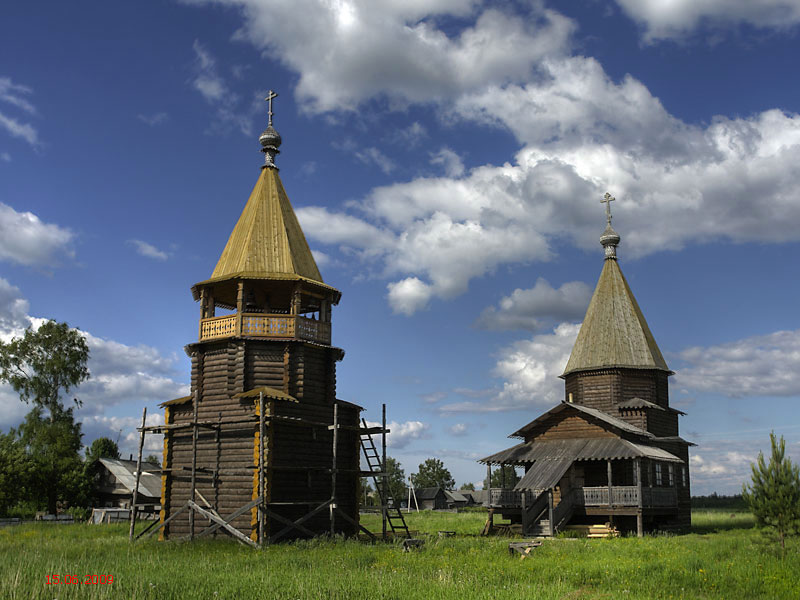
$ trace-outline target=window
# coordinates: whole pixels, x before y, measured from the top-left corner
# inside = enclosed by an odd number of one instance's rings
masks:
[[[672,487],[675,485],[674,474],[674,465],[669,463],[668,468],[668,472],[669,486]]]
[[[655,486],[661,486],[662,484],[662,465],[659,463],[655,463]]]
[[[688,468],[684,465],[681,466],[682,477],[683,487],[688,487]]]

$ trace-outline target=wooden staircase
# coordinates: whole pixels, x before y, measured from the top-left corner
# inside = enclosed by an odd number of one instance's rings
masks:
[[[562,498],[560,504],[552,506],[552,490],[546,490],[540,494],[534,502],[528,507],[523,506],[522,511],[523,535],[529,535],[539,537],[552,537],[568,523],[574,511],[574,507],[568,496]]]
[[[361,447],[365,457],[368,468],[367,475],[372,478],[374,484],[381,502],[381,508],[393,537],[403,537],[407,539],[412,538],[402,513],[392,497],[387,485],[385,491],[381,480],[385,474],[384,467],[370,431],[364,418],[362,420],[362,428],[360,438]]]

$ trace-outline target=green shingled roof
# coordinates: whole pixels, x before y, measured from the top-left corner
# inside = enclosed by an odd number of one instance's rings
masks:
[[[562,377],[573,372],[601,368],[618,367],[662,370],[670,372],[630,288],[615,259],[607,259],[605,263],[576,341]]]

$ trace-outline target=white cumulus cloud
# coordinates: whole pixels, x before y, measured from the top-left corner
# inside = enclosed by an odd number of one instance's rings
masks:
[[[398,449],[402,449],[409,445],[413,440],[426,438],[431,425],[420,421],[408,421],[401,423],[394,421],[387,423],[387,428],[391,431],[387,435],[387,447]],[[367,425],[370,427],[380,426],[380,423],[367,421]]]
[[[75,254],[72,246],[75,236],[69,229],[53,224],[44,223],[38,216],[30,212],[17,212],[14,208],[0,202],[0,260],[5,260],[28,266],[49,268],[58,265],[63,257],[72,258]]]
[[[764,335],[750,337],[714,346],[689,348],[680,353],[680,358],[688,365],[684,368],[679,369],[675,379],[677,384],[692,391],[724,394],[731,397],[762,396],[800,396],[800,330],[780,331]]]
[[[524,329],[535,331],[541,328],[543,320],[566,321],[582,319],[590,301],[592,292],[591,288],[583,282],[577,281],[564,283],[558,288],[553,288],[549,282],[542,278],[538,278],[533,288],[525,289],[515,289],[512,294],[501,299],[497,307],[492,306],[485,308],[476,322],[477,327],[493,330],[507,330]]]
[[[581,324],[563,323],[557,326],[552,333],[535,335],[530,340],[521,340],[501,349],[493,372],[495,376],[503,379],[503,388],[491,398],[480,402],[472,400],[447,404],[440,407],[439,411],[443,413],[474,412],[496,412],[503,411],[548,408],[564,399],[564,382],[558,377],[563,373]]]
[[[615,0],[625,13],[645,27],[645,40],[652,41],[668,38],[683,38],[705,24],[717,29],[731,28],[743,24],[747,24],[760,28],[779,30],[788,30],[800,23],[800,3],[794,0]]]
[[[141,240],[133,239],[128,241],[129,245],[133,246],[138,254],[145,257],[161,261],[166,261],[169,257],[168,253],[159,249],[153,245]]]

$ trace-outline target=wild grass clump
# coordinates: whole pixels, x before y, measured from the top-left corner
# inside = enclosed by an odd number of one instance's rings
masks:
[[[525,558],[507,553],[509,538],[479,537],[486,513],[410,513],[408,523],[426,541],[422,549],[405,553],[399,544],[382,543],[371,544],[343,538],[307,540],[275,545],[255,551],[227,539],[161,543],[150,540],[130,545],[127,540],[127,525],[66,525],[32,524],[0,529],[0,598],[13,600],[123,598],[148,599],[209,599],[261,597],[281,599],[456,599],[669,598],[797,598],[800,545],[789,539],[785,558],[761,538],[750,514],[708,511],[695,513],[695,529],[691,534],[603,539],[548,539]],[[114,582],[109,585],[45,585],[47,574],[113,574]],[[439,537],[438,531],[457,531],[455,537]],[[379,518],[363,519],[379,531]]]

